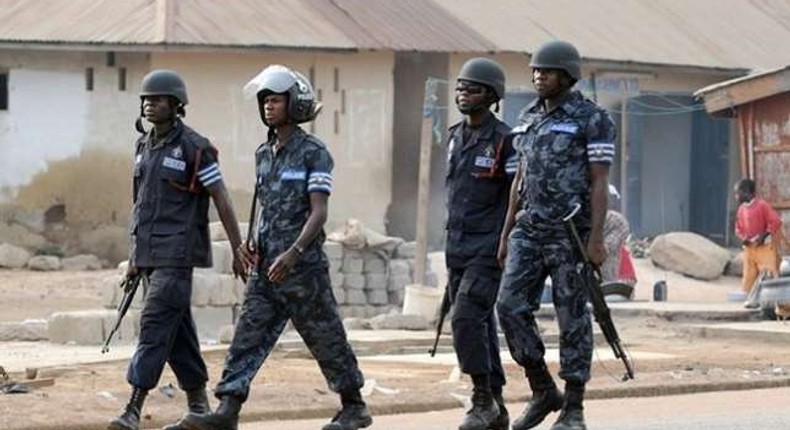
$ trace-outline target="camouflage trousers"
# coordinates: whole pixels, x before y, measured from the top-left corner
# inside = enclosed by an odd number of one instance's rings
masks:
[[[505,376],[501,361],[496,319],[494,311],[501,273],[499,268],[479,265],[471,265],[464,268],[450,268],[449,275],[450,296],[453,307],[452,318],[452,329],[454,348],[462,371],[469,375],[490,374],[491,388],[501,393],[501,387],[505,385]]]
[[[497,312],[512,356],[524,369],[531,369],[543,364],[545,349],[533,314],[539,309],[546,277],[550,276],[552,280],[552,297],[560,331],[560,378],[572,383],[583,384],[589,380],[593,343],[591,318],[587,307],[588,293],[584,288],[577,267],[579,259],[569,236],[559,230],[549,233],[517,224],[509,236],[508,253],[497,305]]]
[[[348,342],[330,285],[329,276],[326,268],[316,268],[293,273],[283,283],[273,284],[263,276],[252,277],[248,281],[243,306],[221,378],[215,390],[215,395],[220,398],[228,394],[246,401],[252,380],[275,345],[289,319],[318,363],[330,389],[336,392],[361,388],[365,380],[358,367],[357,360]]]

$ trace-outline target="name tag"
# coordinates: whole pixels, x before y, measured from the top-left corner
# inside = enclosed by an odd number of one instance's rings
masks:
[[[286,170],[282,172],[280,179],[284,181],[287,180],[306,180],[306,171],[292,170]]]
[[[481,156],[476,156],[474,164],[476,167],[491,168],[494,166],[495,160],[494,158]]]
[[[164,157],[163,166],[175,170],[180,171],[184,171],[186,167],[186,162],[182,160],[177,159],[168,157]]]
[[[559,123],[557,124],[553,124],[550,128],[550,130],[555,132],[571,134],[575,134],[579,128],[577,124],[563,123]]]

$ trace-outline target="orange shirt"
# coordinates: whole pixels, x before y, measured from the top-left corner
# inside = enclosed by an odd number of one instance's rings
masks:
[[[756,196],[749,202],[741,204],[738,208],[736,216],[735,228],[736,234],[741,240],[750,239],[763,234],[767,232],[774,235],[779,231],[782,221],[777,212],[764,200]]]

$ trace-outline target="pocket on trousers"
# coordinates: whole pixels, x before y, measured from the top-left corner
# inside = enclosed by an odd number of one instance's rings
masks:
[[[459,294],[465,295],[471,300],[483,307],[492,307],[496,301],[498,293],[500,277],[497,270],[492,268],[488,270],[476,271],[464,277],[461,281],[459,288]]]

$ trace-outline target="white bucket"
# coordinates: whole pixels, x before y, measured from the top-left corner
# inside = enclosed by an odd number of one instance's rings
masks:
[[[414,315],[421,315],[428,321],[432,321],[436,319],[442,299],[444,293],[442,289],[431,287],[427,287],[415,284],[405,286],[405,295],[402,313],[405,315],[409,314]]]

